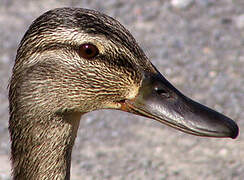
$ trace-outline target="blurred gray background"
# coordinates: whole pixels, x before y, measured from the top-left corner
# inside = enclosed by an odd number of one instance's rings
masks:
[[[180,180],[184,179],[215,180],[244,180],[244,174],[244,118],[244,11],[244,0],[238,0],[139,0],[83,0],[58,1],[52,0],[33,1],[29,0],[0,0],[0,179],[10,179],[9,147],[7,86],[16,53],[17,46],[26,30],[33,20],[46,11],[56,7],[72,6],[95,9],[103,12],[119,20],[125,27],[129,29],[153,63],[169,81],[188,96],[233,118],[238,124],[240,128],[240,134],[237,140],[227,139],[204,138],[188,135],[151,120],[122,112],[105,110],[89,113],[82,117],[80,127],[73,152],[71,179],[77,179],[98,180],[102,179],[115,180],[119,179],[134,180]]]

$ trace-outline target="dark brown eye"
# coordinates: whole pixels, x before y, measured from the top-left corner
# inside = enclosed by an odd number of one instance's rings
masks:
[[[98,49],[95,45],[91,44],[84,44],[80,46],[79,51],[79,55],[84,58],[86,59],[90,59],[93,58],[99,54],[99,50]]]

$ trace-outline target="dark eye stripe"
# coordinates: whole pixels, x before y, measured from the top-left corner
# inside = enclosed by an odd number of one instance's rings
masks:
[[[87,59],[91,59],[93,58],[99,54],[99,50],[98,49],[95,45],[91,44],[84,44],[80,46],[79,51],[79,55],[83,58]]]

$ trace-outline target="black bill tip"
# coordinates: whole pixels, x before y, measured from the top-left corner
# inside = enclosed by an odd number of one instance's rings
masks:
[[[230,134],[230,138],[235,139],[236,139],[239,133],[239,128],[236,123],[232,123],[232,129]]]

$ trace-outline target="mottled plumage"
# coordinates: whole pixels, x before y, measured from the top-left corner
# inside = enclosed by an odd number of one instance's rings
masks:
[[[18,48],[12,76],[10,81],[9,92],[10,112],[9,129],[12,143],[11,148],[13,171],[13,178],[21,180],[26,179],[70,179],[70,173],[71,153],[79,125],[81,115],[94,110],[107,108],[114,109],[119,109],[152,118],[183,131],[196,135],[206,136],[229,137],[235,138],[238,133],[238,128],[232,120],[185,97],[168,82],[156,69],[150,62],[129,32],[116,20],[96,11],[77,8],[60,8],[49,11],[42,15],[33,22],[24,36]],[[92,45],[98,49],[99,53],[92,58],[84,58],[80,51],[80,47],[85,44]]]

